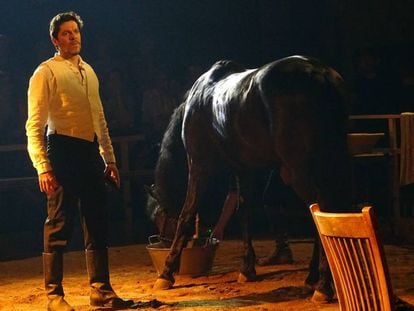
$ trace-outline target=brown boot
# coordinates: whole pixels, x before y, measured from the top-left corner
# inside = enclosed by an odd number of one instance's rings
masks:
[[[91,288],[90,299],[90,305],[94,306],[109,307],[120,309],[127,309],[134,303],[133,300],[124,300],[118,297],[112,288],[109,279],[108,256],[107,248],[100,250],[85,250],[87,269]]]
[[[48,300],[47,309],[49,311],[75,311],[64,299],[64,293],[62,285],[63,273],[63,257],[62,253],[58,252],[54,252],[52,253],[43,253],[43,262],[44,272],[45,288]]]

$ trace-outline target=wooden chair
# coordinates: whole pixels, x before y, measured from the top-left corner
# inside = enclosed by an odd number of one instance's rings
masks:
[[[350,310],[383,311],[394,310],[393,293],[383,248],[378,236],[372,207],[364,207],[360,213],[340,213],[322,212],[318,204],[311,204],[310,209],[325,251],[332,274],[341,311]]]

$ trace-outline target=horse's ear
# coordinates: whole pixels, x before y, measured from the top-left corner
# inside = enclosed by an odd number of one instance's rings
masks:
[[[144,188],[145,192],[149,194],[152,193],[152,186],[153,186],[155,185],[147,186],[149,185],[144,185]]]
[[[149,196],[154,197],[154,184],[150,185],[152,186],[144,185],[144,189],[148,195],[151,195]]]

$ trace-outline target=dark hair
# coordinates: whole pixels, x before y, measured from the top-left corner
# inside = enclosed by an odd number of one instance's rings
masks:
[[[79,30],[83,28],[83,22],[80,16],[71,10],[70,12],[66,12],[57,14],[56,16],[51,19],[50,24],[49,30],[50,36],[52,36],[56,39],[60,28],[60,25],[68,21],[74,21],[77,23]]]

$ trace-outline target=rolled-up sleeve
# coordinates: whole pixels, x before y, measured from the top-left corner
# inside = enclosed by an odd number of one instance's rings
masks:
[[[107,163],[115,163],[116,161],[113,148],[105,118],[102,104],[100,100],[98,100],[97,105],[97,112],[95,116],[97,118],[98,128],[98,136],[100,151],[100,153],[106,164]]]
[[[47,155],[44,137],[45,129],[47,123],[49,110],[51,91],[51,87],[53,84],[53,75],[47,66],[39,66],[30,79],[28,91],[28,118],[26,124],[27,146],[28,152],[32,162],[39,175],[52,169]]]
[[[100,153],[106,164],[107,163],[115,163],[116,161],[114,152],[107,124],[105,117],[104,110],[100,97],[99,92],[99,81],[93,69],[89,65],[84,69],[87,69],[88,80],[90,92],[89,97],[90,95],[89,101],[90,99],[92,117],[95,133],[97,134],[99,145]]]

